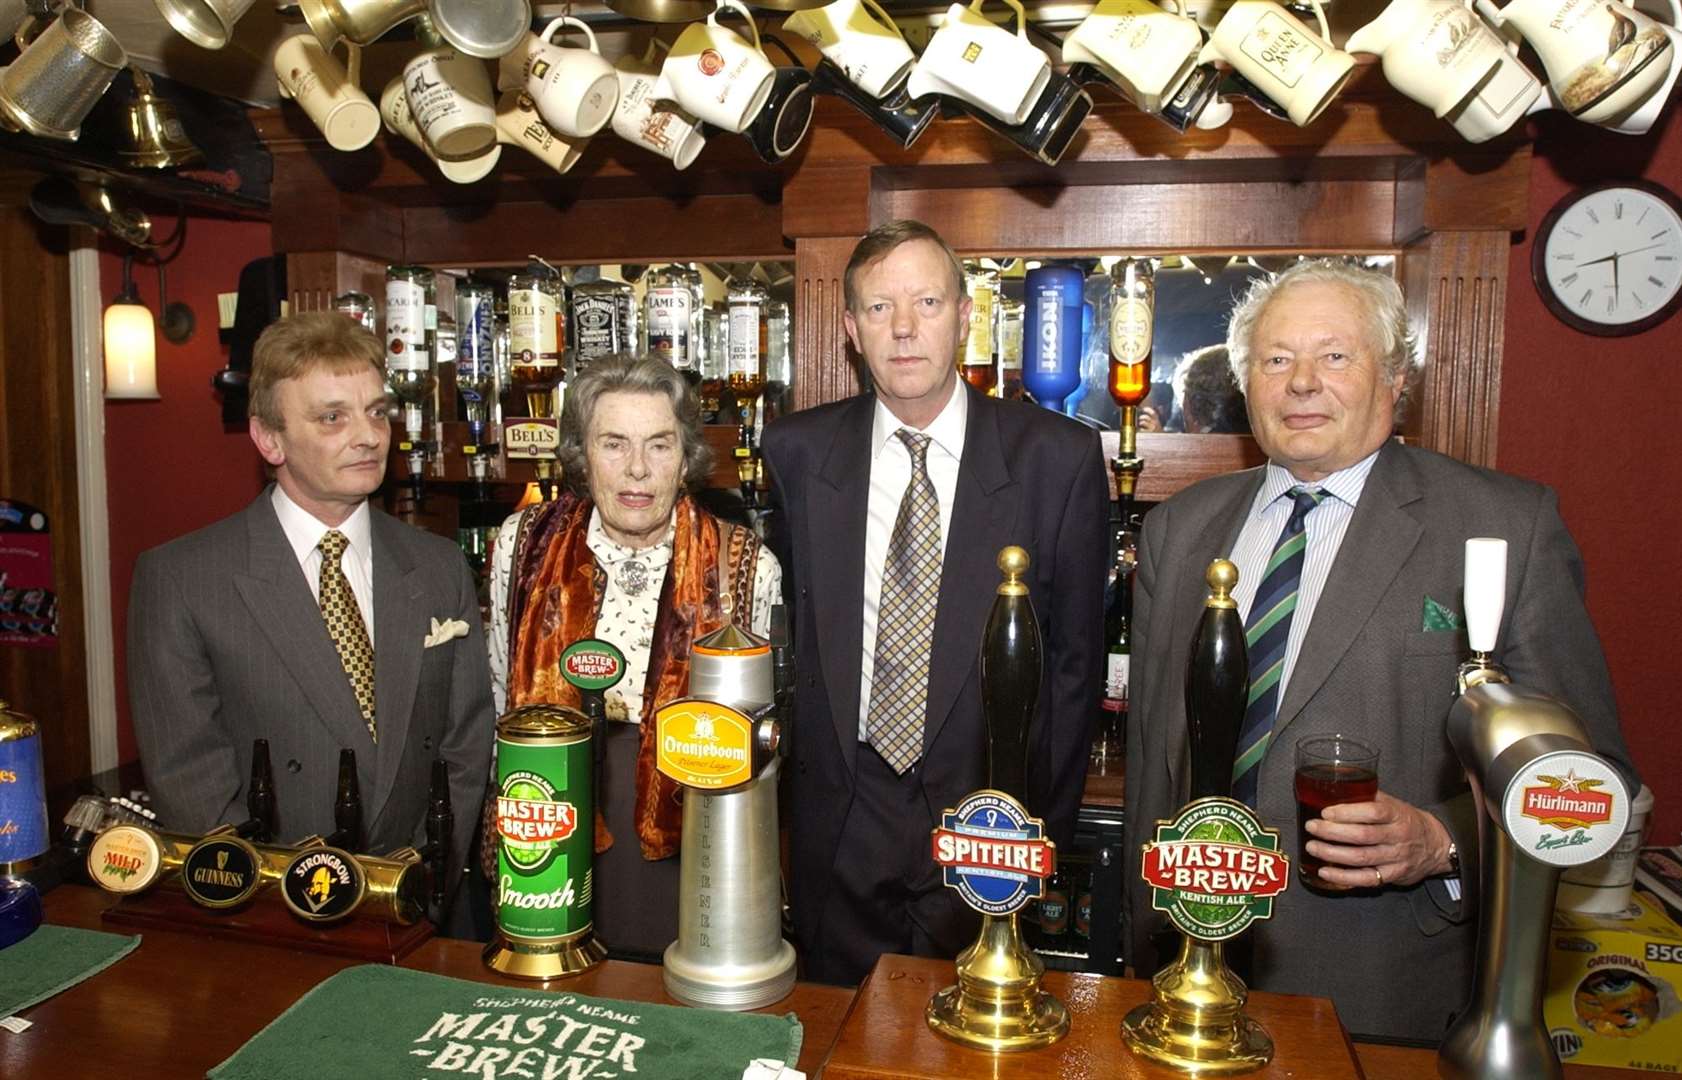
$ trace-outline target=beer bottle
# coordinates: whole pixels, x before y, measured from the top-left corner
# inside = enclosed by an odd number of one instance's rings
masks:
[[[994,347],[994,321],[1000,282],[999,271],[983,263],[973,262],[965,264],[965,287],[971,301],[968,336],[961,349],[959,360],[961,375],[969,384],[984,393],[996,396],[997,377]]]
[[[523,272],[513,275],[509,281],[509,319],[512,380],[515,388],[524,394],[528,415],[532,417],[552,417],[556,415],[554,391],[562,376],[561,365],[565,315],[562,303],[562,286],[558,273],[534,257]]]
[[[727,379],[738,406],[738,420],[751,428],[754,424],[757,401],[764,387],[768,338],[769,292],[764,285],[750,279],[734,278],[727,284],[728,336]]]
[[[1129,708],[1131,581],[1127,568],[1119,567],[1105,618],[1106,660],[1106,680],[1099,727],[1091,756],[1101,764],[1106,772],[1113,771],[1124,751],[1126,722]]]
[[[1148,259],[1125,258],[1111,268],[1109,390],[1117,405],[1126,410],[1136,409],[1149,394],[1154,321],[1154,271]]]
[[[1001,296],[999,303],[999,397],[1018,401],[1025,395],[1022,377],[1025,306],[1022,301]]]
[[[1067,946],[1064,940],[1069,928],[1069,882],[1064,868],[1060,863],[1046,882],[1043,895],[1039,902],[1039,919],[1044,938],[1044,948],[1058,949]]]
[[[1084,951],[1089,949],[1091,933],[1092,893],[1092,876],[1090,867],[1076,867],[1072,872],[1080,884],[1074,891],[1075,896],[1072,919],[1075,935],[1078,940],[1077,948]]]

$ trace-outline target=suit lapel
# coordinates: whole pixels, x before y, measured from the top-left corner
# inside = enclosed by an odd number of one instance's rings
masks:
[[[971,391],[967,384],[959,383],[962,392],[969,394],[964,443],[942,569],[930,667],[923,745],[926,755],[949,717],[958,695],[976,663],[986,618],[992,606],[998,574],[996,561],[1000,548],[1028,538],[1009,535],[1020,503],[1021,491],[1008,470],[998,425],[997,403]],[[1050,558],[1051,552],[1031,552],[1033,559]]]
[[[370,511],[374,553],[373,594],[374,600],[376,708],[378,743],[376,781],[365,819],[371,829],[389,800],[403,755],[415,701],[428,618],[424,605],[425,590],[421,575],[403,545],[398,531],[405,527],[379,511]]]
[[[874,396],[861,395],[839,414],[829,449],[813,483],[806,486],[806,517],[811,530],[810,543],[814,556],[809,571],[820,664],[830,700],[831,717],[848,772],[854,771],[858,739],[865,540],[870,471],[870,441],[874,412]]]
[[[1278,737],[1321,687],[1367,623],[1377,605],[1417,543],[1422,529],[1416,519],[1401,508],[1423,497],[1423,488],[1403,457],[1401,446],[1387,442],[1369,475],[1314,612],[1276,719],[1271,746],[1282,745]]]
[[[356,699],[310,586],[275,514],[268,488],[247,509],[248,560],[246,573],[236,575],[235,584],[253,620],[267,638],[272,655],[278,657],[339,746],[354,747],[361,753],[371,748]]]
[[[1213,559],[1229,558],[1266,473],[1263,467],[1253,469],[1234,497],[1212,508],[1207,519],[1176,530],[1181,536],[1190,531],[1193,538],[1185,547],[1184,566],[1172,599],[1172,620],[1169,627],[1172,663],[1159,674],[1168,681],[1167,693],[1181,696],[1166,713],[1172,720],[1166,743],[1169,752],[1168,768],[1173,790],[1177,790],[1188,736],[1182,689],[1186,664],[1189,660],[1191,645],[1209,593],[1205,572]]]

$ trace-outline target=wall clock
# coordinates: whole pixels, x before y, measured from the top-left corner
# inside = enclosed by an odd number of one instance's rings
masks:
[[[1620,181],[1589,187],[1565,197],[1543,218],[1532,252],[1532,278],[1546,306],[1559,320],[1582,332],[1605,337],[1637,334],[1661,323],[1682,307],[1682,199],[1662,186],[1644,181]]]

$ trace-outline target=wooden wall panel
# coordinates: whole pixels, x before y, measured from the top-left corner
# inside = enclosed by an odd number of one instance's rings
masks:
[[[795,409],[799,409],[851,396],[859,391],[859,383],[843,327],[843,273],[858,236],[803,238],[796,245],[795,272]]]
[[[374,298],[382,311],[384,302],[385,261],[345,252],[316,251],[289,253],[287,257],[287,284],[290,309],[294,312],[331,310],[333,298],[348,291],[360,291]]]
[[[1509,235],[1503,231],[1435,233],[1403,253],[1402,280],[1414,326],[1424,330],[1423,371],[1416,396],[1417,438],[1421,444],[1477,466],[1495,467],[1504,311],[1507,285]]]
[[[41,722],[47,786],[49,790],[90,772],[89,707],[86,680],[86,638],[80,546],[81,521],[76,468],[76,419],[74,397],[67,230],[41,224],[25,207],[0,205],[0,343],[0,497],[30,503],[44,512],[50,520],[54,586],[58,599],[58,643],[50,649],[0,645],[0,698]]]

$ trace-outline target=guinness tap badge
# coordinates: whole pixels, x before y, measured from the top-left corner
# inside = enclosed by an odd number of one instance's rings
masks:
[[[293,913],[307,921],[323,923],[333,922],[348,916],[358,908],[367,893],[367,876],[360,864],[353,856],[337,848],[316,847],[299,852],[286,867],[281,881],[283,901]]]
[[[261,884],[259,854],[250,843],[235,835],[211,835],[194,845],[185,858],[181,874],[181,883],[188,896],[201,906],[212,909],[225,909],[239,906],[249,900]]]

